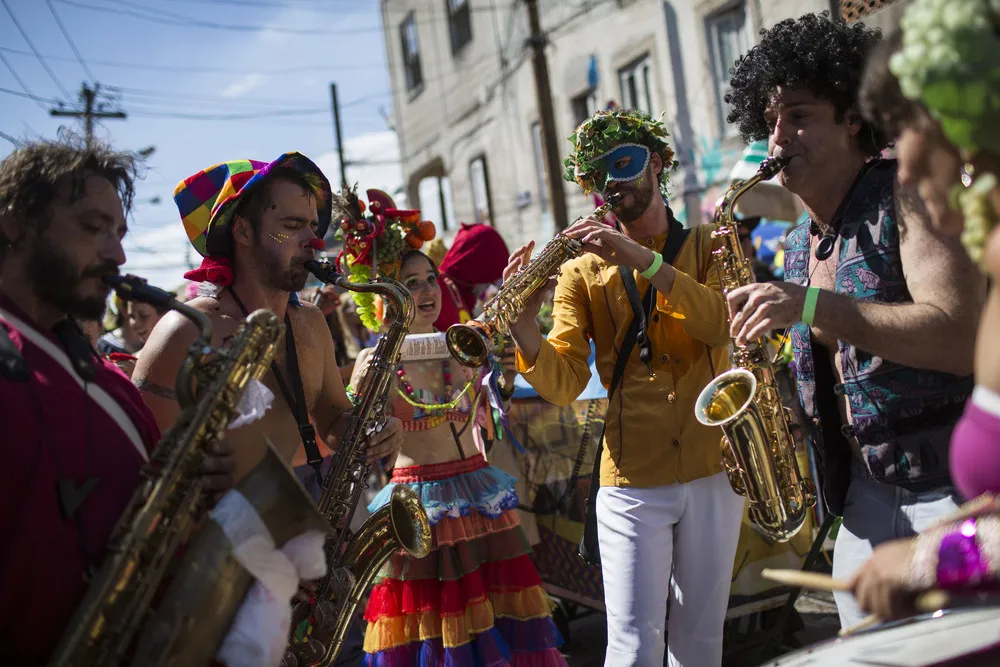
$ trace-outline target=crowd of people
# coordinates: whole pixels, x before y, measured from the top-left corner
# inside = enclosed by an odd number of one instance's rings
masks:
[[[800,199],[808,219],[786,234],[782,278],[756,263],[757,283],[725,285],[717,258],[723,247],[712,224],[681,225],[670,206],[668,186],[674,154],[667,126],[644,113],[616,108],[595,113],[574,132],[566,176],[586,193],[617,200],[609,218],[583,217],[562,233],[585,250],[525,302],[510,327],[510,346],[495,350],[486,369],[471,369],[451,357],[403,362],[395,367],[383,424],[366,435],[366,457],[386,477],[366,510],[383,508],[399,484],[418,495],[432,529],[429,555],[394,554],[379,573],[361,618],[351,625],[337,664],[557,667],[567,661],[519,514],[515,477],[489,463],[491,440],[502,438],[516,374],[552,404],[571,403],[591,380],[590,356],[610,397],[581,548],[584,558],[601,564],[607,617],[606,666],[721,666],[729,585],[745,504],[723,472],[719,430],[695,418],[700,391],[730,365],[730,352],[778,332],[790,341],[800,431],[809,437],[823,509],[842,518],[831,561],[841,626],[915,615],[918,593],[940,589],[961,597],[995,590],[1000,552],[1000,328],[1000,87],[1000,4],[995,0],[913,0],[894,35],[812,14],[770,26],[730,70],[728,119],[748,142],[767,140],[769,155],[787,160],[776,181]],[[65,136],[20,147],[0,163],[0,427],[7,452],[0,498],[0,660],[5,665],[45,665],[102,562],[113,529],[156,456],[156,445],[182,413],[175,381],[201,331],[178,312],[110,296],[106,279],[118,275],[139,166],[134,156]],[[353,414],[355,393],[379,364],[374,345],[401,313],[365,302],[336,286],[309,286],[310,269],[332,224],[342,231],[344,263],[373,280],[396,280],[413,298],[412,334],[432,334],[469,321],[503,282],[531,266],[534,242],[508,252],[501,235],[487,224],[461,225],[450,247],[424,242],[434,231],[372,189],[366,206],[349,187],[338,193],[311,159],[292,151],[271,162],[236,160],[211,166],[179,182],[173,199],[201,266],[187,274],[186,304],[212,322],[212,347],[224,346],[253,311],[267,308],[283,325],[274,361],[223,438],[211,441],[199,471],[210,504],[246,477],[273,447],[316,500]],[[738,223],[743,252],[753,255],[748,237],[757,219]],[[538,314],[550,298],[552,329],[542,335]]]

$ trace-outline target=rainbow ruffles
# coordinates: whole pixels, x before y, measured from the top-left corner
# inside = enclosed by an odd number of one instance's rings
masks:
[[[377,579],[365,615],[368,625],[365,639],[366,667],[565,667],[566,663],[557,648],[563,641],[551,618],[551,602],[543,589],[516,512],[517,500],[513,477],[489,465],[480,457],[440,464],[395,469],[391,482],[370,505],[372,512],[386,503],[394,485],[404,482],[419,494],[432,524],[433,550],[423,559],[412,559],[401,553],[392,556]]]

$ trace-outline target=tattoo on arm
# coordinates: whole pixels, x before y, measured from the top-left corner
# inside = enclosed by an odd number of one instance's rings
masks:
[[[177,401],[177,395],[175,389],[163,386],[140,378],[141,379],[133,379],[133,384],[140,390],[151,394],[158,397],[170,400]]]

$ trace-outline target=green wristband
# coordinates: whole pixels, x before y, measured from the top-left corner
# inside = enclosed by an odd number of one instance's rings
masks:
[[[809,326],[813,325],[818,297],[820,292],[820,288],[812,286],[807,288],[802,311],[801,321]]]
[[[654,251],[653,254],[654,256],[651,265],[645,270],[640,273],[641,276],[650,281],[654,275],[659,271],[663,263],[663,258],[661,254]]]

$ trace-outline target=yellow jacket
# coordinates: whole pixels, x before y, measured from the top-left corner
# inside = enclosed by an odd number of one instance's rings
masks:
[[[601,485],[648,487],[687,482],[721,471],[721,429],[705,427],[694,418],[696,397],[712,377],[728,369],[728,325],[718,272],[711,257],[713,225],[701,225],[691,230],[674,263],[677,273],[669,298],[659,293],[648,330],[654,353],[652,380],[635,347],[625,367],[622,382],[609,405],[601,470]],[[554,294],[553,327],[531,368],[518,352],[518,370],[545,400],[563,406],[575,400],[589,381],[590,340],[595,341],[597,370],[604,386],[609,388],[621,343],[633,315],[617,267],[590,253],[564,264]],[[655,249],[662,248],[665,235],[636,241]],[[646,291],[649,281],[635,273],[639,295]]]

